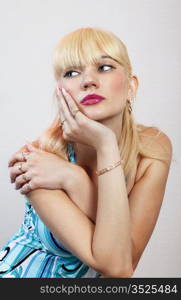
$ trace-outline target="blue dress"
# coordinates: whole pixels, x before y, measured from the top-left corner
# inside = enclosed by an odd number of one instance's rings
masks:
[[[25,201],[25,213],[24,220],[17,233],[13,235],[9,241],[4,245],[0,251],[0,278],[67,278],[100,277],[101,275],[95,270],[81,261],[73,254],[64,247],[53,235],[42,221],[28,200]],[[75,153],[73,147],[73,143],[68,143],[67,153],[69,161],[76,163]]]

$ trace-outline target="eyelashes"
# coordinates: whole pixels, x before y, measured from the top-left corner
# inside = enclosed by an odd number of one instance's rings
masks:
[[[62,76],[65,77],[72,77],[72,76],[68,76],[72,73],[79,73],[76,71],[71,70],[67,72]],[[74,77],[75,76],[73,76],[73,77]]]
[[[72,73],[77,73],[79,72],[74,70],[70,70],[66,72],[63,76],[63,77],[68,78],[74,77],[76,76],[71,76]],[[100,66],[99,65],[98,70],[102,70],[103,67],[108,67],[112,69],[114,68],[112,65],[104,64]],[[107,69],[106,71],[108,71]]]
[[[99,69],[105,66],[108,67],[114,68],[113,67],[112,65],[108,65],[104,64],[105,65],[101,65],[99,68]]]

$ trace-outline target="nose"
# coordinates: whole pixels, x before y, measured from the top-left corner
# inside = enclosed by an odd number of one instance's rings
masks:
[[[84,90],[92,87],[96,88],[99,87],[99,81],[97,76],[95,76],[97,75],[92,72],[94,71],[89,71],[91,70],[87,71],[82,75],[81,88],[82,89]]]

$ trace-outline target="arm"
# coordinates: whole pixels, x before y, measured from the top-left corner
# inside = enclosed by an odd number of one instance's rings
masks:
[[[143,164],[146,163],[146,166],[149,162],[149,167],[145,171],[143,175],[138,179],[134,186],[129,195],[129,200],[131,219],[131,226],[133,249],[133,270],[135,270],[138,263],[141,257],[146,246],[149,241],[155,227],[160,211],[164,196],[172,158],[172,145],[170,140],[166,134],[161,133],[158,140],[153,143],[153,147],[162,155],[167,155],[168,160],[168,164],[158,160],[145,158],[143,160]]]
[[[28,197],[30,201],[44,222],[52,232],[66,247],[87,264],[107,276],[114,277],[128,277],[131,273],[131,248],[129,214],[129,210],[126,190],[123,171],[121,166],[120,166],[104,174],[99,177],[98,188],[98,204],[96,220],[95,226],[85,215],[70,199],[63,191],[36,190],[30,193]],[[115,137],[111,136],[105,143],[111,143],[112,146],[108,153],[102,148],[97,152],[98,158],[98,168],[100,169],[120,159],[119,151]],[[110,262],[110,252],[112,260]],[[121,186],[119,181],[122,180]],[[106,264],[109,260],[110,264]],[[114,189],[117,185],[117,190]],[[105,184],[107,186],[105,191]],[[53,214],[54,218],[51,217]]]
[[[112,271],[113,271],[112,266],[108,266],[106,261],[102,267],[99,267],[92,250],[92,243],[96,228],[94,225],[78,208],[66,195],[63,191],[34,190],[36,191],[31,192],[28,197],[43,220],[54,234],[62,241],[64,241],[64,245],[79,257],[83,261],[98,271],[106,276],[110,276],[110,273],[114,278]],[[169,171],[170,164],[167,165],[160,161],[152,159],[152,162],[145,171],[141,178],[137,181],[129,195],[129,203],[131,219],[132,260],[133,269],[134,271],[142,254],[151,236],[158,218],[165,191],[166,184]],[[170,140],[166,135],[162,135],[162,140],[160,140],[160,144],[167,148],[171,163],[172,151],[172,146]],[[56,212],[57,216],[57,219],[52,220],[50,216]],[[71,231],[66,233],[63,228],[67,228],[67,223],[70,230]],[[117,247],[117,241],[122,241],[118,235],[115,247]],[[112,173],[113,170],[103,175]],[[80,199],[80,203],[86,199]],[[71,222],[69,222],[69,218],[71,215]],[[104,233],[109,238],[105,230]],[[115,198],[111,197],[111,201]],[[76,243],[78,239],[80,243]],[[105,223],[106,225],[107,220],[106,218]]]
[[[65,186],[65,191],[68,196],[83,213],[95,224],[96,222],[97,202],[97,196],[96,191],[90,178],[84,169],[80,167],[80,168],[75,169],[73,164],[72,168],[73,166],[72,172],[77,173],[77,176],[74,176],[74,180],[69,181],[69,184]]]
[[[96,258],[103,264],[109,261],[110,266],[113,270],[115,277],[124,270],[128,277],[132,275],[132,253],[131,230],[131,224],[128,199],[123,169],[121,165],[119,166],[104,174],[98,177],[98,202],[96,224],[93,240],[93,252]],[[97,151],[97,166],[98,170],[110,165],[120,160],[120,154],[117,141],[113,139],[113,140],[103,144],[106,146]],[[111,147],[107,147],[107,145],[111,145]]]
[[[23,168],[25,168],[29,178],[32,178],[29,176],[35,174],[31,183],[32,190],[39,188],[44,189],[52,189],[54,190],[61,189],[66,192],[70,199],[72,199],[77,206],[95,223],[96,218],[97,202],[97,194],[92,182],[85,170],[78,165],[70,163],[71,162],[66,162],[60,158],[47,152],[42,151],[37,153],[34,152],[34,156],[28,157],[29,165],[23,165]],[[21,152],[26,152],[31,153],[35,149],[37,150],[39,147],[39,141],[35,141],[30,144],[38,148],[30,149],[30,145],[25,145],[13,155],[9,161],[11,183],[15,183],[15,189],[22,189],[26,190],[25,186],[23,185],[24,181],[21,175],[21,171],[17,167],[21,162],[25,163],[24,157]],[[29,192],[26,191],[26,195]],[[84,187],[82,190],[82,186]]]

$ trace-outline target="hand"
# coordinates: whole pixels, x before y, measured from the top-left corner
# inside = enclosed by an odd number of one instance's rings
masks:
[[[40,150],[32,145],[28,144],[25,149],[29,151],[24,152],[20,151],[16,152],[9,161],[9,165],[11,182],[15,184],[15,189],[22,189],[19,191],[23,194],[26,194],[33,190],[38,188],[55,189],[67,189],[71,183],[71,179],[72,180],[76,179],[78,168],[80,167],[62,159],[56,155],[45,151]]]
[[[57,86],[56,90],[59,108],[60,117],[61,121],[65,120],[63,124],[63,138],[68,141],[76,142],[88,145],[93,147],[97,150],[104,143],[108,136],[115,135],[113,131],[109,128],[105,126],[100,123],[89,118],[79,110],[78,106],[73,98],[68,92],[63,89],[60,90],[58,86]]]

